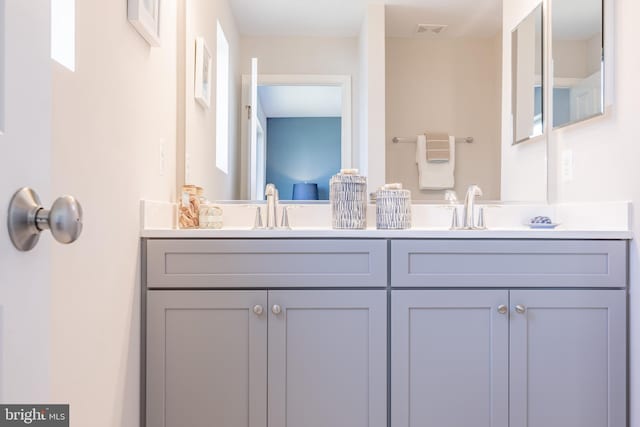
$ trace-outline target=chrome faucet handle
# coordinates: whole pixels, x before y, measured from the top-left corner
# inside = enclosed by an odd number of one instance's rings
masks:
[[[485,215],[485,211],[484,207],[479,207],[478,219],[478,223],[476,227],[477,230],[486,230]]]
[[[264,229],[264,227],[262,219],[262,213],[261,206],[257,206],[253,229]]]
[[[282,217],[280,227],[282,229],[291,230],[290,223],[289,224],[288,208],[291,206],[283,206],[282,211]]]
[[[454,206],[452,210],[452,218],[451,223],[450,230],[460,230],[461,228],[459,224],[459,217],[458,210],[457,206]]]

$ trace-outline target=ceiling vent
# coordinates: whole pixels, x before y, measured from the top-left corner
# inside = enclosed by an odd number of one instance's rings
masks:
[[[418,24],[417,29],[417,34],[430,34],[437,35],[444,31],[448,26],[447,25],[429,24]]]

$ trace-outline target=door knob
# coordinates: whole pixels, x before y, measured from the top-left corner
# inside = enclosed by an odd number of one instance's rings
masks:
[[[8,220],[9,235],[14,246],[21,251],[28,251],[34,248],[39,240],[40,232],[44,230],[50,230],[54,238],[59,242],[65,244],[71,243],[78,239],[82,231],[82,208],[78,201],[70,196],[63,196],[55,200],[50,210],[43,208],[38,195],[34,190],[25,187],[17,191],[13,196],[9,205]]]
[[[508,309],[506,305],[502,304],[498,306],[497,310],[499,314],[506,314],[508,311]]]
[[[282,310],[280,306],[276,304],[272,306],[272,310],[273,314],[277,315],[281,313]]]
[[[515,310],[517,313],[521,314],[525,313],[526,309],[527,308],[523,305],[516,305]]]
[[[261,305],[255,305],[253,308],[253,312],[257,315],[261,315],[263,312],[263,306]]]

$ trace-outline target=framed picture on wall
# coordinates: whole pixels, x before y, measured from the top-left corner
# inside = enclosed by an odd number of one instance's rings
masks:
[[[152,46],[160,46],[160,0],[128,0],[128,19],[144,39]]]
[[[195,78],[194,97],[204,108],[209,108],[211,100],[212,61],[212,57],[210,52],[203,37],[196,37]]]

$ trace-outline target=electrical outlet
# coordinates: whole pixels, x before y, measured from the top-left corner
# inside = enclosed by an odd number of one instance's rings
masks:
[[[569,182],[573,180],[574,170],[573,151],[568,149],[562,151],[561,162],[561,177],[563,182]]]

